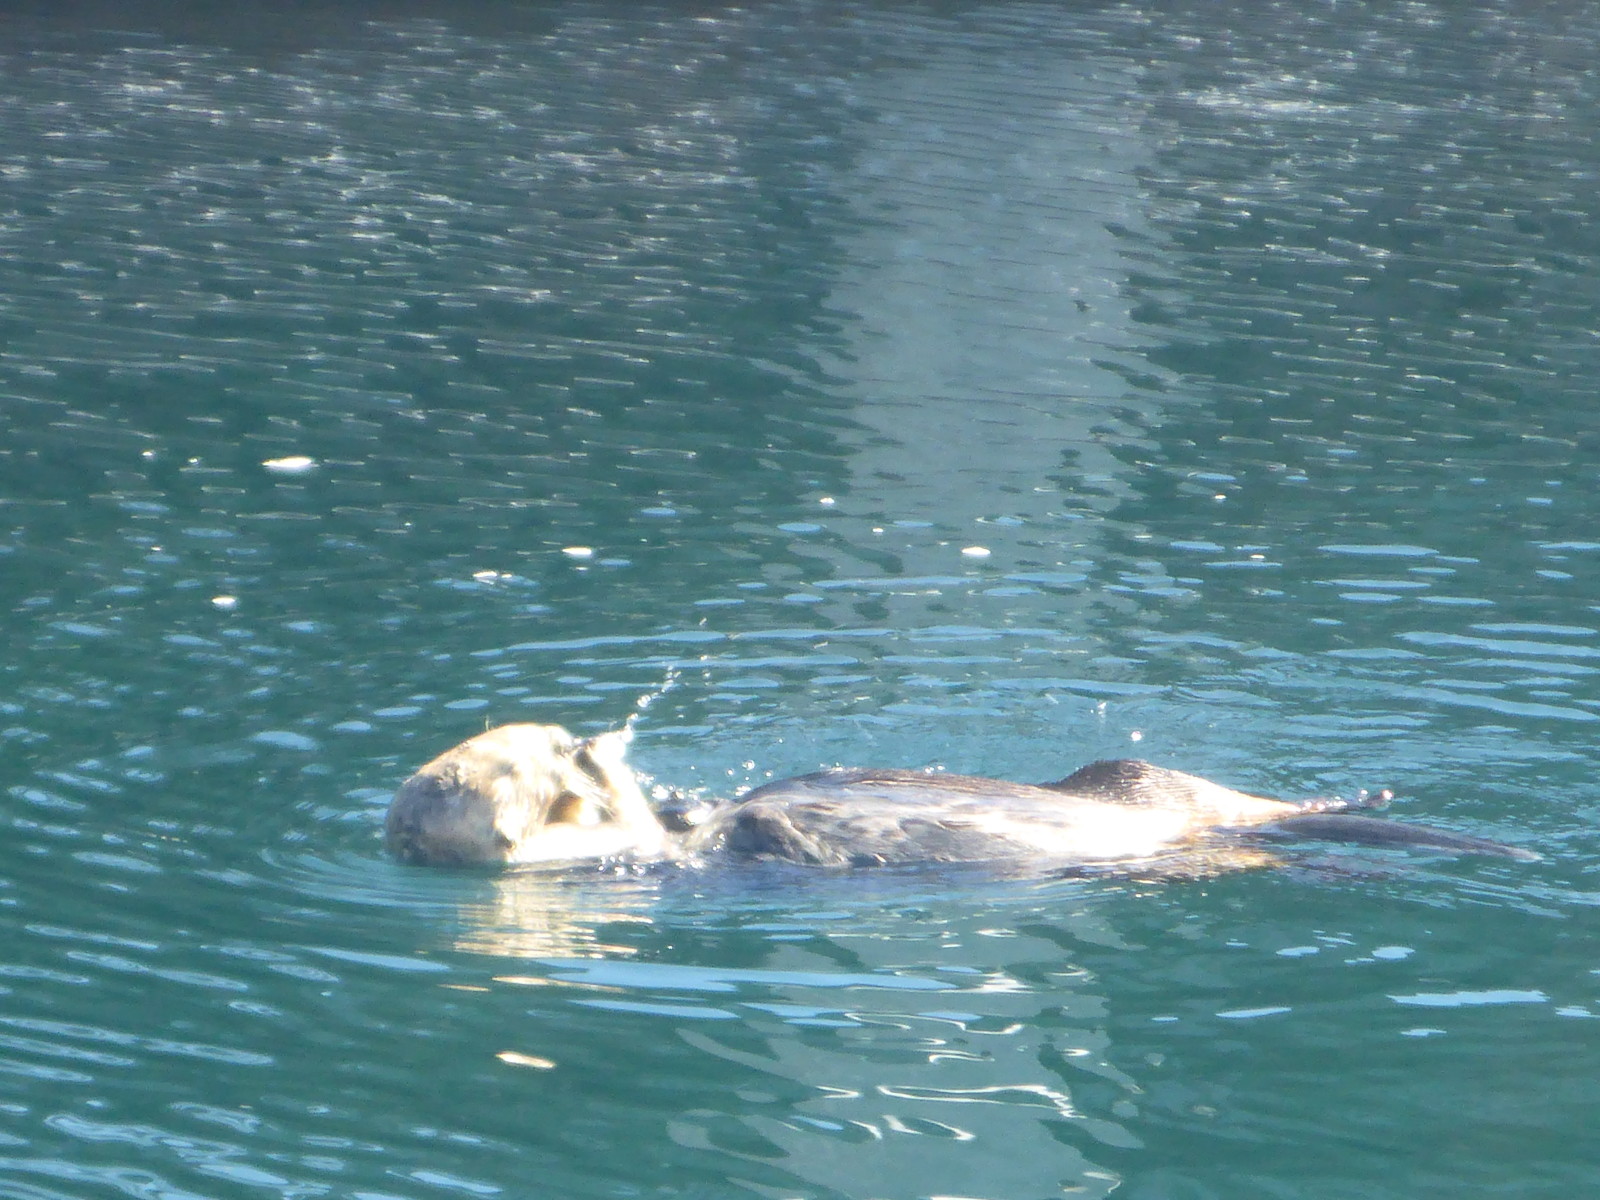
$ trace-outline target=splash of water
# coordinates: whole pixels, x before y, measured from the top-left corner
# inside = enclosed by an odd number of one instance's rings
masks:
[[[631,738],[637,724],[649,707],[677,686],[681,677],[681,670],[676,664],[668,666],[660,684],[636,698],[633,710],[624,721],[622,731]]]

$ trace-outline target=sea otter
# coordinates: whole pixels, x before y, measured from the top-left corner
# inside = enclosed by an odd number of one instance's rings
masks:
[[[394,797],[385,823],[388,848],[401,861],[432,864],[546,863],[609,859],[701,861],[716,854],[840,866],[934,863],[993,863],[1014,871],[1140,870],[1187,876],[1271,864],[1273,856],[1240,840],[1241,836],[1339,841],[1537,859],[1530,851],[1460,834],[1339,811],[1384,802],[1389,796],[1287,802],[1249,795],[1188,774],[1136,760],[1097,761],[1054,783],[1025,784],[980,777],[902,770],[832,769],[759,786],[683,830],[670,831],[651,807],[624,758],[629,735],[625,730],[580,740],[558,726],[518,724],[491,729],[443,753],[403,782]]]

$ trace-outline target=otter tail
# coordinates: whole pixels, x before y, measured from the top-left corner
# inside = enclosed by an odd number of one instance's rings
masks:
[[[1313,813],[1285,818],[1255,831],[1270,837],[1276,834],[1288,838],[1329,841],[1399,848],[1410,847],[1439,850],[1453,853],[1497,856],[1522,861],[1539,861],[1542,857],[1533,851],[1488,840],[1429,827],[1346,813]]]

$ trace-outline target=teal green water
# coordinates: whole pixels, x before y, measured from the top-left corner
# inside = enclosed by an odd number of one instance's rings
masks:
[[[0,21],[0,1197],[231,1197],[1295,1198],[1578,1197],[1600,1189],[1595,727],[1600,717],[1600,423],[1593,396],[1600,322],[1600,16],[1584,5],[1275,3],[849,5],[792,1],[736,9],[625,4],[296,6],[274,16],[202,5],[12,8]],[[638,766],[663,784],[709,797],[834,761],[1053,778],[1095,757],[1138,755],[1273,795],[1394,787],[1397,815],[1539,849],[1537,865],[1298,849],[1284,869],[1171,886],[766,869],[564,878],[403,870],[380,849],[386,798],[413,765],[493,722],[543,719],[594,732],[636,717]]]

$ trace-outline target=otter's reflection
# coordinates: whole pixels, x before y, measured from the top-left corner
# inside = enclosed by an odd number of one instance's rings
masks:
[[[629,959],[544,960],[496,977],[496,998],[518,992],[510,1053],[501,1062],[531,1069],[519,1081],[532,1094],[608,1076],[608,1056],[619,1039],[630,1047],[629,1074],[649,1086],[631,1087],[617,1119],[636,1152],[749,1181],[753,1194],[999,1196],[1108,1192],[1117,1182],[1106,1152],[1137,1143],[1119,1111],[1139,1095],[1139,1084],[1114,1064],[1102,980],[1069,952],[1027,930],[1044,906],[1075,946],[1122,942],[1103,908],[1115,889],[1058,885],[998,906],[966,895],[959,876],[944,880],[957,905],[933,911],[929,879],[898,878],[875,893],[850,895],[844,881],[793,870],[760,873],[770,882],[792,884],[785,906],[772,900],[728,907],[725,897],[669,898]],[[577,1041],[552,1035],[554,1029],[586,1031]]]
[[[576,875],[535,869],[510,870],[485,878],[486,888],[479,898],[461,903],[459,911],[460,930],[454,942],[457,949],[473,953],[519,959],[536,958],[600,958],[632,955],[635,948],[624,935],[629,927],[650,926],[663,883],[660,875],[621,871],[607,875]]]

